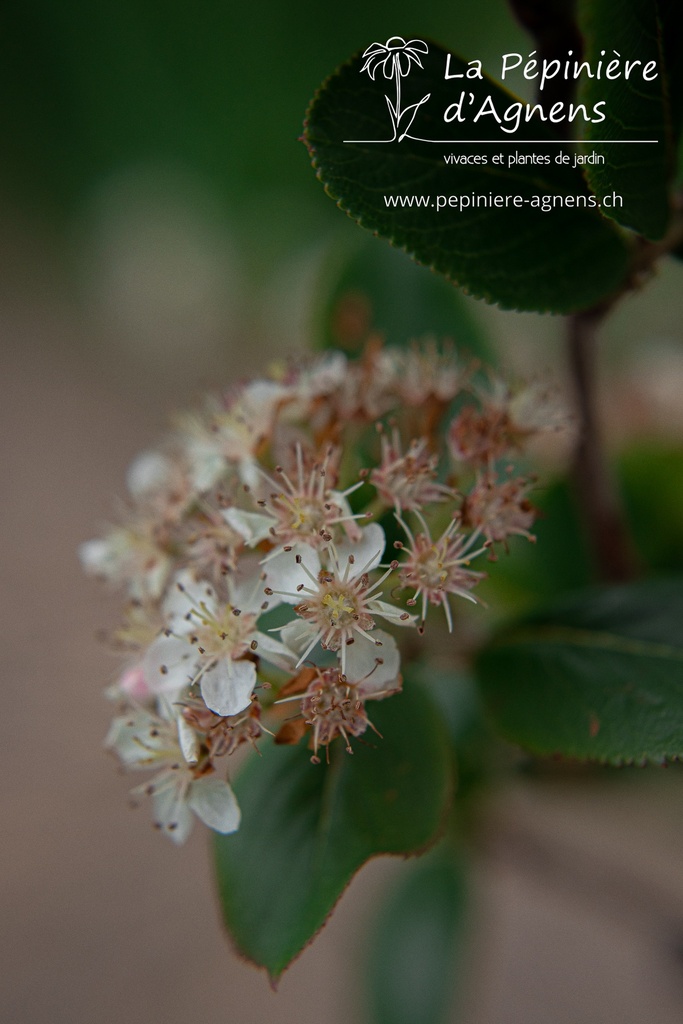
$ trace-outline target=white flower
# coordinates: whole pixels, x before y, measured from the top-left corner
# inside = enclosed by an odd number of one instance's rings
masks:
[[[157,825],[178,843],[186,837],[195,815],[220,832],[234,831],[240,815],[229,785],[215,774],[217,759],[269,732],[270,699],[260,702],[261,688],[278,687],[278,699],[297,701],[301,713],[281,724],[277,742],[298,742],[307,731],[314,751],[340,736],[348,746],[372,725],[366,708],[401,689],[401,660],[391,625],[422,628],[429,607],[441,605],[450,629],[452,595],[475,602],[474,590],[484,575],[469,564],[515,533],[527,536],[535,513],[527,498],[532,481],[495,465],[555,421],[551,393],[535,385],[512,388],[493,375],[478,385],[450,348],[428,341],[402,349],[384,348],[379,337],[368,334],[363,352],[353,360],[339,353],[282,363],[270,376],[234,387],[180,422],[158,449],[143,451],[127,472],[126,520],[79,550],[86,569],[126,588],[123,622],[107,634],[126,657],[107,692],[119,708],[107,741],[127,769],[150,769],[150,782],[135,791],[152,797]],[[395,139],[405,139],[418,110],[429,98],[401,107],[401,88],[409,71],[420,65],[428,44],[395,37],[369,47],[360,63],[372,79],[393,78],[395,101],[386,95]],[[392,510],[405,535],[403,543],[391,535],[389,555],[383,528],[372,520]],[[451,458],[466,464],[457,470],[457,491]]]
[[[455,460],[491,468],[494,462],[514,450],[522,450],[531,438],[545,431],[553,431],[569,425],[566,414],[562,409],[556,389],[547,387],[536,381],[513,387],[497,375],[489,374],[485,383],[474,385],[472,389],[481,404],[481,411],[471,405],[465,406],[451,423],[448,433],[448,445]]]
[[[342,677],[347,675],[347,651],[353,644],[364,641],[375,647],[381,647],[383,642],[371,635],[377,616],[400,625],[414,625],[413,616],[381,599],[382,594],[376,590],[399,565],[395,561],[376,583],[370,583],[369,574],[380,562],[385,545],[384,532],[378,524],[372,524],[364,530],[360,543],[356,545],[346,544],[330,550],[330,567],[323,567],[316,552],[310,551],[308,565],[304,563],[301,553],[297,553],[289,566],[280,595],[287,602],[294,603],[298,618],[284,626],[281,631],[286,643],[301,652],[298,663],[302,663],[318,643],[326,650],[339,651]]]
[[[180,457],[180,453],[169,448],[167,452],[148,450],[137,456],[129,467],[126,477],[128,491],[138,510],[138,521],[145,525],[153,537],[160,535],[162,526],[172,527],[180,522],[195,497],[185,460]]]
[[[382,462],[370,473],[370,480],[383,502],[399,511],[415,511],[430,503],[441,502],[454,496],[453,490],[437,481],[438,455],[430,451],[426,438],[414,439],[404,455],[399,431],[395,427],[390,438],[384,433],[381,438]]]
[[[399,673],[400,657],[395,640],[388,634],[378,630],[375,635],[380,644],[381,655],[374,645],[354,644],[349,651],[346,677],[336,668],[317,669],[305,692],[284,698],[279,703],[295,700],[301,700],[302,725],[311,727],[314,753],[312,761],[317,762],[319,745],[327,746],[338,735],[343,736],[348,753],[353,753],[350,743],[350,736],[359,736],[369,727],[374,728],[366,713],[365,701],[369,699],[381,699],[401,691],[402,681]]]
[[[537,511],[527,498],[534,485],[535,480],[521,477],[498,480],[493,474],[487,473],[479,476],[463,503],[463,518],[469,527],[478,531],[491,543],[502,542],[506,544],[509,537],[516,535],[525,537],[532,541],[536,539],[529,531],[537,516]]]
[[[559,430],[566,427],[569,423],[567,412],[562,403],[558,389],[538,380],[534,380],[512,392],[509,402],[509,414],[513,429],[523,438],[544,431]]]
[[[183,843],[190,833],[194,814],[212,829],[224,834],[235,832],[240,824],[240,812],[233,792],[228,783],[212,774],[210,764],[198,765],[198,740],[190,727],[165,704],[163,708],[164,716],[141,710],[114,719],[106,743],[107,747],[114,750],[124,767],[131,770],[148,768],[159,769],[150,781],[133,789],[132,794],[137,796],[152,796],[155,825],[177,844]]]
[[[236,715],[248,706],[256,683],[256,666],[252,656],[256,652],[271,663],[290,668],[294,657],[283,644],[256,628],[262,591],[262,578],[246,582],[241,588],[230,587],[230,600],[225,604],[220,603],[213,588],[207,584],[198,584],[188,571],[176,577],[176,586],[165,603],[164,609],[169,623],[169,631],[157,639],[149,648],[143,660],[143,669],[150,688],[158,693],[179,694],[189,685],[199,684],[204,701],[209,709],[222,716]]]
[[[127,487],[130,494],[135,500],[143,500],[166,486],[173,475],[174,466],[170,459],[153,449],[140,453],[129,466],[126,476]]]
[[[280,383],[267,380],[256,380],[242,388],[226,408],[214,402],[206,417],[194,416],[185,418],[180,425],[184,428],[186,449],[193,481],[197,490],[204,492],[215,486],[225,474],[230,465],[236,465],[241,482],[250,486],[256,486],[259,480],[256,453],[261,444],[270,437],[275,414],[279,404],[288,398],[288,389]]]
[[[333,467],[340,457],[339,449],[330,448],[320,461],[305,458],[301,444],[295,445],[296,463],[291,476],[280,467],[276,469],[279,481],[260,471],[268,490],[268,497],[257,500],[263,512],[252,512],[234,508],[224,510],[225,517],[230,526],[241,535],[250,547],[267,540],[274,545],[273,553],[286,550],[301,542],[322,548],[335,538],[341,525],[349,538],[358,543],[362,534],[355,520],[366,518],[365,514],[353,515],[347,497],[364,484],[361,480],[340,493],[329,486],[330,476],[333,482],[337,474]],[[263,562],[272,558],[271,553]]]
[[[161,596],[171,568],[171,557],[156,543],[151,522],[128,527],[113,528],[106,536],[83,543],[79,549],[79,557],[82,565],[87,572],[115,584],[125,584],[131,597],[138,600],[156,599]]]
[[[308,417],[313,402],[331,395],[344,385],[350,371],[348,361],[345,355],[339,352],[331,352],[323,355],[310,362],[292,368],[285,375],[283,383],[288,389],[288,398],[282,409],[282,420],[289,423]]]
[[[423,343],[413,345],[409,350],[399,350],[396,354],[396,389],[400,400],[414,406],[420,406],[435,399],[440,403],[448,403],[461,391],[468,378],[469,371],[460,365],[447,344],[441,350],[434,341],[427,339]]]
[[[106,695],[113,700],[131,701],[137,703],[144,703],[151,700],[157,695],[150,687],[143,668],[141,664],[136,664],[124,671],[115,684],[108,688]]]
[[[424,625],[428,604],[443,606],[449,630],[452,633],[452,616],[448,598],[449,594],[456,595],[476,604],[478,599],[469,592],[485,577],[485,573],[469,570],[470,562],[487,550],[486,544],[474,549],[480,538],[480,531],[476,530],[468,536],[459,531],[461,523],[454,517],[437,540],[433,540],[428,526],[421,514],[416,513],[423,531],[414,535],[406,523],[399,515],[395,516],[409,538],[409,546],[399,545],[408,557],[401,563],[400,580],[405,587],[415,588],[413,596],[406,603],[414,607],[421,598],[421,630]]]

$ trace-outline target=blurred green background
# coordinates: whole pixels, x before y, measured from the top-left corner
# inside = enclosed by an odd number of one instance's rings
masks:
[[[235,4],[205,0],[197,4],[68,0],[63,3],[9,0],[0,13],[0,185],[6,231],[31,242],[16,246],[9,279],[23,262],[34,263],[39,240],[48,244],[47,261],[57,265],[62,293],[72,298],[94,343],[120,350],[142,372],[194,372],[201,381],[221,367],[232,374],[237,345],[247,373],[256,369],[250,354],[262,345],[269,354],[330,339],[330,297],[355,257],[371,270],[369,288],[384,295],[385,316],[369,321],[400,344],[417,331],[454,334],[471,351],[479,347],[473,322],[479,322],[523,366],[540,358],[524,346],[541,338],[544,366],[555,361],[556,328],[545,317],[501,315],[471,301],[360,231],[337,210],[313,175],[300,135],[306,106],[317,86],[351,53],[395,33],[433,38],[466,56],[482,58],[485,69],[496,75],[504,51],[528,52],[534,45],[517,25],[504,0],[456,4],[349,0],[342,8],[312,2]],[[613,333],[633,339],[646,321],[651,334],[677,334],[677,323],[657,297],[642,309],[629,309]]]
[[[369,246],[371,273],[392,319],[375,325],[389,332],[446,331],[464,305],[456,291],[360,232],[325,196],[299,139],[307,105],[321,81],[355,51],[396,32],[435,38],[482,58],[493,71],[503,50],[527,45],[502,0],[487,4],[484,25],[480,5],[433,4],[423,10],[408,2],[347,3],[343,9],[311,2],[236,4],[204,0],[199,3],[80,2],[44,3],[7,3],[0,15],[0,181],[6,214],[22,234],[49,240],[50,258],[58,264],[62,287],[79,308],[94,344],[131,359],[141,374],[160,371],[171,383],[174,375],[228,373],[251,372],[259,365],[249,354],[265,349],[269,354],[307,345],[326,334],[327,300],[350,259]],[[477,348],[470,325],[465,330],[467,348]],[[35,258],[35,246],[28,245],[28,262]]]
[[[491,63],[503,49],[525,44],[502,0],[486,4],[486,25],[482,25],[481,6],[436,4],[418,11],[413,3],[351,0],[341,8],[311,2],[234,4],[205,0],[195,3],[106,2],[94,4],[84,2],[5,4],[0,41],[0,86],[3,98],[3,160],[7,179],[25,201],[44,203],[65,217],[77,213],[95,183],[132,166],[166,163],[199,177],[259,253],[258,236],[263,233],[268,256],[274,243],[311,229],[323,206],[316,200],[303,148],[297,144],[306,107],[319,82],[354,52],[392,31],[430,36]]]
[[[135,379],[158,373],[172,385],[177,376],[202,384],[222,373],[254,372],[262,349],[271,354],[330,338],[330,299],[352,260],[361,259],[354,281],[369,275],[368,288],[386,308],[382,317],[371,309],[369,322],[399,342],[418,332],[452,333],[470,351],[481,347],[481,326],[521,366],[555,364],[558,329],[547,317],[505,315],[473,302],[358,229],[325,196],[299,140],[305,109],[319,83],[350,54],[394,33],[434,38],[496,73],[504,51],[529,52],[535,45],[517,25],[504,0],[456,4],[350,0],[343,8],[310,2],[236,4],[204,0],[199,3],[47,2],[10,0],[0,11],[0,191],[9,259],[4,288],[10,291],[44,261],[63,295],[75,304],[86,337],[85,348],[131,360]],[[615,319],[614,336],[637,344],[645,322],[651,336],[678,337],[677,316],[658,295]]]

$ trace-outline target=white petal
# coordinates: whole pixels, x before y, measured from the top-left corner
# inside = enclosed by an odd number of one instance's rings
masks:
[[[207,448],[203,451],[198,444],[189,449],[188,453],[191,462],[190,471],[192,482],[196,490],[203,492],[207,491],[214,487],[226,471],[228,464],[222,454]]]
[[[372,523],[361,530],[361,538],[358,542],[344,541],[337,546],[340,569],[343,571],[347,563],[348,556],[352,554],[355,560],[354,571],[370,571],[376,567],[381,560],[386,544],[385,534],[381,526],[376,523]]]
[[[242,483],[252,489],[256,489],[261,479],[259,462],[251,455],[246,455],[239,460],[238,470]]]
[[[179,775],[178,784],[165,786],[153,797],[153,811],[154,821],[173,842],[179,845],[185,841],[191,832],[193,821],[192,814],[185,798],[184,781]]]
[[[250,661],[234,661],[229,658],[223,658],[203,674],[201,680],[201,689],[203,698],[208,708],[220,716],[229,716],[237,714],[249,706],[251,697],[256,681],[256,671],[254,663]]]
[[[179,709],[176,709],[177,717],[177,726],[179,743],[184,759],[188,765],[196,765],[199,758],[199,751],[200,747],[198,735],[191,726],[186,722]]]
[[[170,558],[159,555],[144,575],[141,582],[141,586],[133,589],[139,589],[142,597],[146,596],[146,592],[152,597],[157,599],[161,597],[165,586],[171,564]]]
[[[298,656],[284,644],[268,634],[260,632],[253,634],[258,644],[256,653],[267,661],[287,671],[291,670],[296,662]]]
[[[197,669],[197,653],[194,647],[182,638],[162,635],[148,649],[141,664],[147,686],[155,694],[177,694],[192,681]]]
[[[248,545],[252,546],[267,538],[275,520],[261,513],[250,512],[231,507],[222,511],[223,518],[236,532],[240,534]]]
[[[161,489],[169,479],[171,468],[171,464],[167,458],[158,452],[150,450],[139,454],[129,467],[126,477],[127,489],[134,499],[141,499]]]
[[[341,524],[345,531],[348,541],[345,543],[358,544],[362,541],[363,529],[358,525],[358,521],[352,518],[352,510],[349,502],[347,498],[342,492],[331,490],[329,493],[329,498],[331,503],[338,506],[340,510],[340,516],[349,518]]]
[[[309,622],[300,618],[296,618],[285,625],[280,634],[284,643],[298,655],[302,653],[305,648],[310,642],[316,630],[315,626]]]
[[[266,598],[263,591],[266,585],[262,568],[260,563],[253,564],[253,558],[243,557],[235,576],[230,575],[227,579],[230,604],[244,612],[261,614],[261,607]],[[269,608],[275,607],[281,602],[272,596],[269,600]],[[242,576],[241,571],[246,569],[248,560],[252,562],[248,572]]]
[[[373,630],[372,635],[373,639],[379,640],[383,646],[379,647],[363,637],[358,637],[352,645],[347,646],[345,655],[346,661],[346,676],[349,682],[359,684],[359,689],[363,696],[371,697],[377,692],[400,688],[397,682],[400,666],[400,655],[395,639],[383,630]]]
[[[178,708],[173,696],[166,694],[160,694],[157,700],[157,712],[159,717],[172,724],[176,727],[176,734],[175,738],[177,739],[177,726]]]
[[[136,665],[124,672],[121,676],[116,684],[109,690],[111,696],[115,698],[123,696],[137,702],[142,702],[148,700],[154,696],[153,692],[150,688],[141,665]]]
[[[154,716],[145,711],[139,711],[132,715],[116,717],[112,722],[104,744],[107,749],[114,750],[125,767],[140,767],[154,762],[156,750],[161,751],[163,746],[161,738],[153,735],[156,724]]]
[[[288,552],[282,552],[274,557],[267,560],[263,565],[266,575],[264,586],[271,588],[285,602],[291,604],[299,604],[305,596],[297,592],[296,588],[301,584],[309,587],[314,586],[309,576],[305,571],[304,566],[313,577],[317,577],[321,567],[317,552],[307,544],[297,544]],[[297,563],[297,556],[301,557],[301,564]]]
[[[416,617],[410,613],[407,618],[401,618],[406,614],[405,609],[392,605],[387,602],[378,599],[373,601],[371,605],[371,614],[383,617],[392,622],[392,624],[402,626],[415,626],[416,622]]]
[[[193,615],[189,621],[186,616],[193,610],[204,604],[211,615],[217,612],[218,600],[213,588],[207,581],[199,581],[190,570],[185,569],[175,575],[170,585],[169,592],[163,603],[163,609],[164,615],[176,633],[189,633],[195,631],[197,624],[197,618]]]
[[[111,571],[112,555],[111,545],[109,541],[104,539],[94,539],[80,545],[79,550],[79,558],[82,566],[87,572],[95,574],[105,574],[109,571]]]
[[[321,358],[319,362],[314,365],[310,380],[316,394],[328,393],[342,384],[348,372],[348,361],[345,355],[335,352]]]
[[[241,393],[239,401],[244,404],[246,411],[258,420],[268,420],[278,403],[287,397],[289,393],[287,386],[275,381],[257,379],[246,385]]]
[[[189,789],[189,805],[196,815],[208,826],[219,833],[226,834],[235,832],[239,828],[241,813],[234,794],[228,783],[211,775],[192,782]]]

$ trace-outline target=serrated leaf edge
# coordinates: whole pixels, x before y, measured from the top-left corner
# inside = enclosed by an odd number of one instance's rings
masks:
[[[346,201],[335,193],[324,179],[316,153],[315,142],[309,133],[309,122],[315,105],[334,79],[341,76],[342,71],[358,60],[361,50],[339,65],[316,89],[305,113],[301,140],[306,147],[311,164],[326,193],[345,214],[363,229],[370,231],[374,237],[380,238],[408,256],[418,265],[426,267],[462,290],[465,295],[483,301],[504,311],[532,312],[544,315],[566,315],[585,309],[580,303],[552,307],[548,305],[522,306],[494,298],[491,292],[484,289],[479,290],[438,268],[434,262],[423,262],[403,243],[398,242],[396,238],[365,225],[362,217],[353,213]],[[601,219],[611,227],[624,244],[628,243],[628,233],[618,222],[600,213]],[[609,302],[612,297],[620,293],[620,287],[615,287],[614,291],[602,297],[599,302]],[[503,84],[492,78],[494,84],[509,95],[515,97]],[[588,188],[592,190],[586,175],[582,170],[581,174]],[[628,280],[630,269],[627,264],[624,281]],[[433,43],[441,48],[441,44]]]
[[[500,635],[490,644],[489,649],[505,646],[521,646],[525,644],[541,642],[579,647],[606,650],[627,655],[643,656],[683,662],[683,647],[626,637],[617,633],[551,625],[547,626],[540,625],[521,628]]]
[[[445,746],[450,764],[443,796],[441,815],[434,831],[421,845],[407,851],[385,850],[378,850],[356,865],[342,884],[338,894],[320,924],[304,943],[298,951],[277,970],[270,970],[265,964],[257,962],[241,945],[239,941],[229,928],[223,911],[219,909],[220,923],[235,953],[242,961],[266,972],[272,987],[276,988],[277,984],[284,973],[307,949],[324,928],[353,879],[364,866],[379,857],[387,856],[398,857],[405,860],[422,855],[432,848],[444,834],[452,807],[457,786],[457,763],[447,727],[441,718],[438,707],[430,695],[426,687],[422,686],[422,691],[429,699],[433,714],[442,728]],[[214,871],[214,885],[217,892],[217,906],[221,907],[222,899],[217,875]],[[343,764],[342,759],[338,758],[336,763]]]

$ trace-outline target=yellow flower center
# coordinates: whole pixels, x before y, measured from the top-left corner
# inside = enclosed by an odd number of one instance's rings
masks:
[[[347,625],[356,612],[356,608],[350,597],[345,591],[334,590],[327,593],[322,600],[322,604],[330,624],[336,627]]]
[[[197,640],[197,645],[207,656],[218,658],[226,656],[239,657],[246,651],[248,646],[246,639],[254,627],[254,616],[250,614],[238,616],[234,614],[233,607],[229,604],[217,615],[211,615],[203,604],[202,606],[203,616],[194,634]]]

